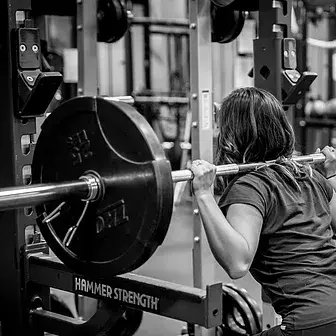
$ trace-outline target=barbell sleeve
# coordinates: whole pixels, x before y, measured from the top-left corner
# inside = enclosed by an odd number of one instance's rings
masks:
[[[84,180],[78,180],[69,182],[55,183],[37,184],[24,186],[1,188],[0,191],[0,211],[7,210],[17,209],[17,208],[34,206],[48,202],[58,200],[62,200],[67,197],[71,196],[75,196],[81,199],[87,199],[89,196],[92,189],[90,181]]]
[[[112,97],[108,96],[103,96],[104,99],[108,101],[120,101],[126,103],[130,105],[134,105],[135,103],[146,104],[152,104],[159,103],[157,104],[178,105],[188,105],[189,103],[189,97],[169,96],[145,96],[135,95],[134,97],[132,96],[116,96]]]
[[[175,96],[177,97],[169,96],[136,96],[134,97],[135,103],[149,104],[153,104],[157,103],[159,104],[178,105],[188,105],[190,101],[188,97],[181,97]]]
[[[132,18],[131,19],[131,23],[132,25],[155,26],[166,26],[171,28],[172,27],[178,27],[189,28],[189,20],[187,19],[174,19],[176,18],[168,19],[161,19],[145,17],[134,17]]]
[[[229,164],[216,166],[216,175],[221,176],[229,175],[233,175],[242,172],[250,171],[258,168],[259,167],[275,163],[277,161],[269,161],[267,162],[252,163],[242,164]],[[320,153],[315,153],[317,154],[313,154],[293,157],[292,160],[298,163],[311,163],[315,164],[324,162],[325,158],[324,154]],[[172,176],[173,183],[176,183],[191,180],[193,179],[193,173],[188,169],[185,170],[173,171]]]
[[[126,103],[133,106],[135,102],[134,98],[131,96],[112,96],[114,97],[107,96],[103,96],[104,99],[108,101],[120,101],[124,103]]]

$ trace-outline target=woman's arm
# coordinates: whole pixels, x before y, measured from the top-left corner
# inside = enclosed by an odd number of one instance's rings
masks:
[[[194,192],[199,208],[208,241],[212,252],[217,261],[225,270],[231,278],[235,279],[243,277],[248,271],[255,255],[259,240],[260,233],[263,221],[261,213],[257,209],[252,206],[243,204],[236,204],[229,206],[226,217],[223,214],[216,202],[211,190],[211,186],[214,180],[216,167],[207,162],[198,160],[193,163],[191,168],[194,174],[193,187]]]
[[[216,260],[224,269],[232,279],[242,278],[248,272],[258,246],[260,233],[263,221],[262,217],[259,211],[252,206],[243,204],[234,204],[229,207],[226,218],[217,204],[210,190],[208,193],[195,194],[198,204],[207,238],[212,252]]]

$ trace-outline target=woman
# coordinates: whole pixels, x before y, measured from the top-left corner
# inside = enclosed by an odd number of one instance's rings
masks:
[[[322,167],[325,177],[310,166],[296,163],[290,159],[293,153],[295,143],[293,130],[281,105],[274,96],[263,90],[255,88],[243,88],[232,92],[223,102],[219,111],[218,120],[219,131],[216,164],[260,162],[276,160],[274,164],[218,181],[222,194],[217,204],[210,189],[215,179],[215,166],[205,161],[199,160],[194,161],[191,168],[194,174],[192,186],[194,194],[197,200],[206,234],[212,251],[216,259],[232,279],[241,278],[249,271],[261,285],[271,300],[276,312],[282,316],[282,324],[260,334],[264,336],[283,335],[300,336],[336,336],[336,245],[333,239],[333,231],[336,227],[336,182],[336,156],[333,148],[327,146],[322,151],[326,156],[326,160]]]

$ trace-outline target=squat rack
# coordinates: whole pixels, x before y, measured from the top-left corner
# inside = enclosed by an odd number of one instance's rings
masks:
[[[191,324],[196,324],[195,335],[205,335],[215,331],[206,330],[201,327],[211,328],[222,324],[222,284],[206,285],[212,283],[213,269],[205,269],[204,260],[207,248],[198,211],[194,202],[194,244],[193,248],[194,284],[195,288],[187,289],[182,286],[169,284],[155,279],[150,279],[128,274],[99,283],[94,279],[88,279],[72,273],[54,258],[47,255],[48,249],[37,233],[33,238],[33,245],[26,242],[26,228],[36,224],[32,212],[22,209],[1,213],[2,234],[0,236],[1,251],[0,266],[6,276],[0,277],[0,295],[2,303],[0,310],[2,334],[6,336],[13,336],[25,334],[30,330],[29,320],[38,321],[38,328],[31,331],[32,335],[43,335],[44,330],[62,333],[74,330],[79,323],[69,319],[65,319],[49,311],[49,286],[98,298],[106,298],[107,288],[116,288],[129,294],[115,300],[131,306],[140,306],[130,302],[129,292],[170,301],[159,310],[147,306],[147,311],[185,321]],[[31,165],[34,149],[33,137],[36,132],[36,121],[34,117],[23,119],[18,118],[16,83],[17,72],[26,70],[23,66],[17,67],[17,51],[13,36],[13,31],[26,22],[26,29],[31,29],[31,22],[26,14],[31,8],[32,3],[28,0],[5,0],[0,5],[1,21],[0,38],[3,43],[3,51],[0,55],[0,82],[4,97],[0,104],[2,119],[0,124],[3,161],[7,163],[0,167],[0,186],[18,186],[24,184],[23,167]],[[193,113],[192,125],[193,129],[192,136],[194,148],[193,158],[200,158],[212,161],[212,118],[212,104],[210,36],[211,31],[210,10],[210,2],[206,0],[189,0],[189,8],[191,67],[191,106]],[[86,75],[79,78],[78,94],[97,95],[97,78],[93,73],[96,68],[96,34],[94,0],[77,1],[79,47],[83,48],[79,53],[79,75]],[[268,89],[266,80],[259,85],[278,95],[282,83],[281,76],[275,75],[275,88]],[[21,150],[21,137],[28,134],[31,140],[29,153]],[[282,48],[277,43],[275,48],[267,48],[267,57],[276,57]],[[276,74],[283,69],[281,62],[276,62],[274,70]],[[260,1],[261,15],[270,10],[273,14],[274,8],[262,7]],[[255,71],[256,85],[260,79],[259,71]],[[30,71],[38,71],[37,67],[29,66]],[[19,19],[18,12],[24,16],[25,20]],[[36,309],[37,304],[42,304],[42,309]],[[92,287],[101,289],[92,293]],[[275,37],[266,36],[270,41]],[[17,319],[13,325],[13,315]],[[38,34],[37,30],[29,31]],[[75,286],[81,282],[80,288]],[[88,74],[83,71],[93,71]]]

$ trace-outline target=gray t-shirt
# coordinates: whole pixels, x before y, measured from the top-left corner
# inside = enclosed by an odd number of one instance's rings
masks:
[[[322,175],[314,170],[312,179],[307,173],[296,179],[302,191],[296,190],[277,172],[270,168],[263,170],[255,171],[236,177],[225,190],[219,201],[219,205],[225,215],[229,205],[239,203],[248,204],[257,208],[260,212],[264,220],[258,247],[250,272],[261,285],[270,299],[275,310],[283,319],[283,324],[287,325],[288,329],[305,329],[336,321],[336,246],[333,235],[329,205],[333,192],[332,187]]]

